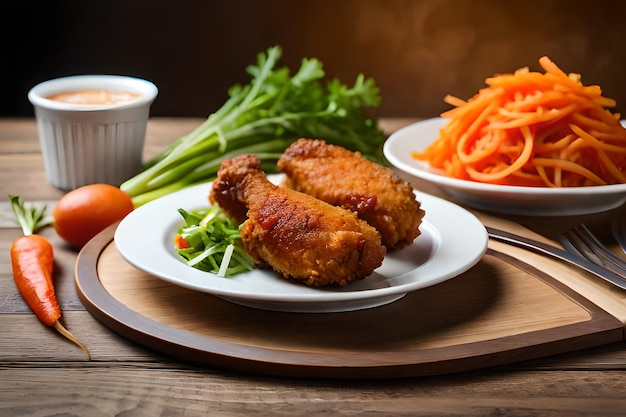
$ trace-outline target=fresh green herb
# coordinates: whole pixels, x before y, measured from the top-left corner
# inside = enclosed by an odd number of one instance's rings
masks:
[[[43,227],[53,224],[54,219],[46,214],[47,209],[47,205],[36,206],[29,202],[23,202],[20,196],[14,195],[9,195],[11,209],[14,213],[19,224],[23,231],[24,235],[31,235]]]
[[[178,254],[185,259],[188,265],[204,271],[215,273],[219,276],[228,277],[243,272],[253,270],[254,262],[242,246],[239,224],[226,216],[219,206],[212,206],[208,208],[199,209],[188,212],[182,208],[178,210],[184,221],[184,225],[179,228],[178,233],[186,244],[177,246]]]
[[[323,81],[325,74],[321,62],[316,59],[303,59],[299,70],[291,77],[288,67],[276,67],[283,52],[278,45],[258,55],[256,65],[248,66],[247,71],[252,78],[249,84],[243,86],[238,84],[229,88],[229,99],[201,125],[186,135],[177,139],[159,155],[147,163],[143,171],[121,185],[121,189],[128,193],[137,207],[159,197],[192,185],[213,180],[222,161],[240,154],[253,153],[261,158],[264,169],[270,172],[276,172],[276,162],[286,148],[294,141],[300,138],[324,139],[328,142],[360,152],[366,157],[385,164],[382,148],[385,136],[375,120],[365,114],[365,108],[378,106],[380,102],[379,90],[373,79],[359,75],[353,87],[342,84],[339,80]]]

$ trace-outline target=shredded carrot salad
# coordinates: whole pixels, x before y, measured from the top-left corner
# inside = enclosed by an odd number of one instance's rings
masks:
[[[546,56],[538,60],[545,73],[532,72],[526,67],[509,74],[496,75],[485,80],[488,85],[467,101],[451,96],[446,97],[445,102],[455,107],[441,114],[448,122],[440,131],[438,138],[422,152],[412,152],[413,158],[426,161],[433,167],[441,169],[451,177],[487,183],[529,186],[560,187],[587,186],[626,183],[626,130],[620,123],[620,115],[607,110],[616,106],[615,100],[604,97],[599,85],[583,86],[579,74],[566,74]]]

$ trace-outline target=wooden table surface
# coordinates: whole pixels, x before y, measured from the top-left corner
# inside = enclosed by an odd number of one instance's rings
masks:
[[[207,366],[196,366],[172,359],[122,338],[94,318],[79,301],[74,285],[74,266],[78,252],[67,246],[49,228],[41,232],[54,244],[56,260],[55,283],[66,326],[89,347],[93,360],[87,361],[82,351],[39,322],[22,300],[13,283],[9,253],[10,244],[22,231],[14,224],[8,203],[8,194],[19,194],[24,200],[47,202],[51,208],[64,193],[48,184],[44,172],[35,123],[33,119],[5,119],[0,121],[0,416],[217,416],[286,415],[290,416],[345,415],[372,416],[378,415],[517,416],[559,416],[626,415],[626,343],[620,342],[593,348],[475,371],[436,376],[395,379],[353,380],[285,378],[243,373]],[[155,155],[171,140],[191,130],[202,121],[197,119],[151,119],[148,127],[145,158]],[[532,226],[552,228],[563,219],[525,219]],[[392,119],[380,121],[388,133],[412,121]],[[441,195],[439,191],[426,184],[416,184],[428,192]]]

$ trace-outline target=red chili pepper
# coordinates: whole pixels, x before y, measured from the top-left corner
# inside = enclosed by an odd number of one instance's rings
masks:
[[[9,196],[12,208],[25,235],[18,238],[13,242],[10,250],[13,274],[15,283],[22,297],[43,324],[54,327],[59,333],[82,348],[90,359],[90,354],[86,347],[59,322],[61,312],[56,298],[53,281],[53,269],[54,257],[52,244],[42,236],[34,234],[35,230],[51,222],[45,215],[45,206],[39,209],[35,208],[26,209],[19,196]]]

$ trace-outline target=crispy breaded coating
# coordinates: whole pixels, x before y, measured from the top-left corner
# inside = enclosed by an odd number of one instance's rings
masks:
[[[211,190],[209,198],[212,203],[217,204],[230,216],[244,222],[241,231],[243,245],[248,253],[262,266],[269,266],[284,277],[301,281],[310,286],[344,285],[367,276],[382,264],[386,251],[381,242],[379,233],[354,213],[299,192],[278,186],[270,182],[260,167],[260,161],[256,156],[244,155],[223,162]]]
[[[285,186],[310,195],[335,206],[339,206],[357,213],[360,218],[366,221],[380,232],[383,244],[388,248],[401,248],[411,244],[420,233],[419,227],[425,214],[416,198],[412,188],[407,182],[402,180],[390,169],[363,158],[358,152],[352,152],[342,147],[329,144],[322,140],[300,139],[288,147],[278,162],[279,169],[286,174]]]

